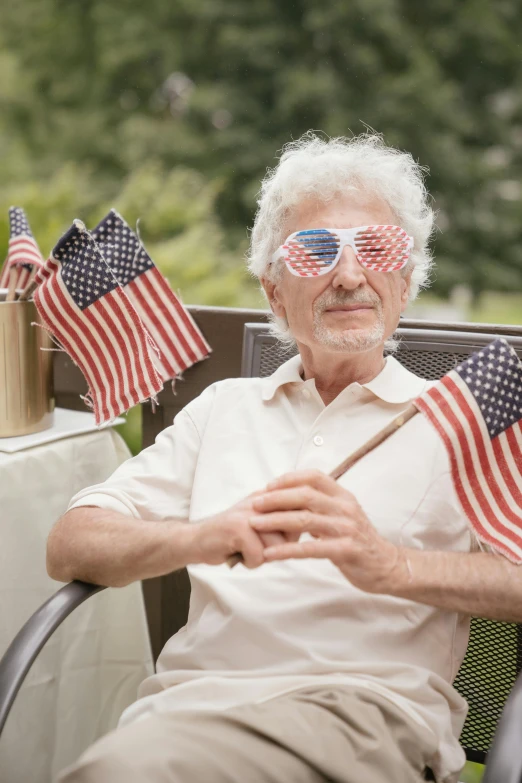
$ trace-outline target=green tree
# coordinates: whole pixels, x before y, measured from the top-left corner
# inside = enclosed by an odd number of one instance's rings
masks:
[[[522,169],[522,68],[520,54],[522,7],[510,0],[460,0],[438,0],[426,5],[413,0],[293,0],[282,3],[277,0],[149,0],[146,7],[134,0],[106,3],[101,0],[28,0],[7,5],[2,32],[4,85],[0,90],[0,132],[2,189],[7,192],[28,179],[46,183],[66,164],[89,168],[94,193],[115,197],[123,180],[154,161],[165,173],[178,165],[201,173],[215,193],[215,225],[227,249],[239,258],[252,217],[259,180],[279,147],[311,127],[333,135],[362,131],[368,125],[383,133],[387,141],[409,151],[431,170],[428,183],[439,212],[437,291],[445,294],[456,282],[469,284],[476,294],[485,289],[512,290],[522,287],[521,173]],[[166,242],[176,234],[166,226]]]

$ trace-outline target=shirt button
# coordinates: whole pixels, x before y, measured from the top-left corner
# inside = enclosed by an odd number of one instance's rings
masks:
[[[317,446],[322,446],[324,442],[323,436],[317,435],[313,437],[313,443]]]
[[[304,388],[303,390],[302,388],[302,394],[305,399],[309,399],[310,397],[310,393],[308,389]]]

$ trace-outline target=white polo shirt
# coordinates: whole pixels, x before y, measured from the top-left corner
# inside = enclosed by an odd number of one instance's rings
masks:
[[[335,683],[367,687],[390,699],[410,716],[431,729],[438,739],[438,753],[430,763],[438,779],[454,783],[465,759],[457,740],[466,715],[467,705],[451,685],[466,651],[470,620],[458,614],[387,595],[368,594],[354,587],[329,560],[308,559],[268,563],[259,568],[195,565],[188,568],[192,586],[188,624],[167,642],[157,662],[157,673],[141,684],[139,700],[122,714],[122,725],[157,711],[224,708],[264,700],[304,686]],[[155,444],[120,466],[107,482],[79,492],[69,506],[94,505],[152,521],[180,517],[194,522],[220,512],[282,473],[310,467],[328,472],[396,416],[429,385],[389,357],[379,375],[364,386],[353,382],[326,407],[311,380],[302,381],[300,357],[293,357],[268,378],[228,379],[212,385],[177,415],[173,425],[159,434]],[[379,533],[395,543],[424,550],[470,551],[476,545],[456,498],[444,445],[432,427],[420,413],[345,474],[339,481],[354,494]]]

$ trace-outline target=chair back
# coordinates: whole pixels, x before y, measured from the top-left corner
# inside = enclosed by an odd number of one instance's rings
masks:
[[[460,738],[468,760],[483,763],[504,705],[518,674],[522,669],[522,624],[496,622],[479,618],[472,618],[469,644],[466,655],[453,686],[469,703],[469,712]],[[463,331],[442,329],[398,328],[396,335],[400,340],[400,346],[395,356],[407,369],[425,379],[437,380],[474,352],[498,337],[505,336],[522,359],[522,330],[512,329],[504,336],[497,327],[478,328],[472,324],[466,332],[466,325],[462,325]],[[266,325],[261,323],[246,323],[244,329],[242,377],[265,377],[272,374],[281,364],[295,354],[295,350],[282,350]]]

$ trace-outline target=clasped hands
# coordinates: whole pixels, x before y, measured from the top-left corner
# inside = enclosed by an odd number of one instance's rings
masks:
[[[266,489],[254,493],[226,511],[200,525],[199,556],[191,562],[222,563],[234,552],[240,552],[246,567],[255,568],[266,562],[289,559],[316,558],[329,558],[353,585],[367,592],[389,592],[395,579],[402,578],[407,565],[403,550],[381,536],[374,527],[352,493],[342,487],[334,480],[320,471],[300,471],[283,475],[267,485]],[[308,533],[313,538],[303,541],[299,540],[302,533]]]

